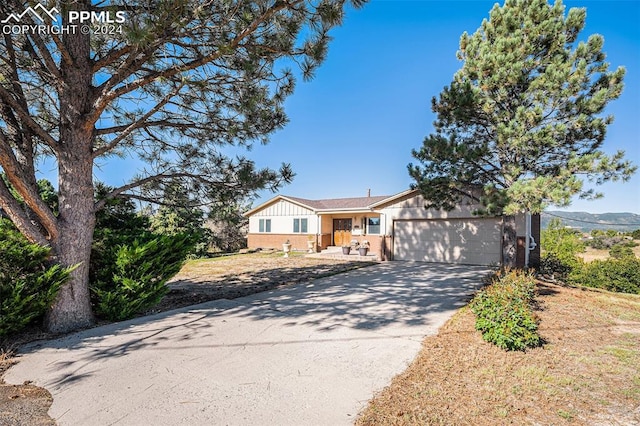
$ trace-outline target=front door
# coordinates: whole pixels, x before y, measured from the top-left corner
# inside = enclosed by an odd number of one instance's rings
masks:
[[[333,219],[333,237],[335,246],[349,245],[351,240],[352,219]]]

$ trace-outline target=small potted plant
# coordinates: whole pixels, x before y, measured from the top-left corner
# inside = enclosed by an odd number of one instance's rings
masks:
[[[369,243],[367,240],[363,240],[361,244],[360,242],[358,249],[360,257],[361,256],[366,256],[368,252],[369,248]]]
[[[342,251],[343,255],[348,255],[350,254],[351,246],[346,244],[342,245]]]
[[[291,250],[291,245],[289,240],[288,240],[284,243],[283,244],[283,248],[284,256],[285,258],[289,257],[289,254]]]

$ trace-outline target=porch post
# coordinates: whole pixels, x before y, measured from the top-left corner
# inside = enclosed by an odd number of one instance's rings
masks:
[[[322,246],[322,219],[321,215],[317,214],[317,218],[316,235],[315,240],[316,238],[316,247],[317,251],[321,251],[323,249]]]

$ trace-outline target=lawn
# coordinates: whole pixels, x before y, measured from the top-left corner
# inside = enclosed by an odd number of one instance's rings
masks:
[[[537,314],[540,320],[540,333],[546,342],[543,347],[525,352],[505,352],[484,341],[474,327],[475,318],[469,308],[462,309],[440,331],[438,335],[425,339],[422,351],[410,366],[370,402],[357,421],[358,425],[454,424],[458,425],[545,424],[589,425],[598,424],[640,424],[640,297],[581,289],[573,289],[540,283]]]

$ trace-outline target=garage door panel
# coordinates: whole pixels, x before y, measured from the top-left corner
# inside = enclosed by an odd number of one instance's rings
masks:
[[[487,265],[493,263],[499,263],[501,255],[501,225],[499,219],[453,219],[444,220],[395,221],[394,226],[394,258],[398,260],[411,260],[420,261]]]

